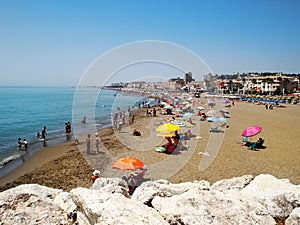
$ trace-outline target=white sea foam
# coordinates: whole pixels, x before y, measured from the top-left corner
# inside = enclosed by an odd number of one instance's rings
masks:
[[[21,157],[21,155],[14,155],[10,156],[6,158],[3,159],[0,163],[0,168],[1,168],[6,164],[11,161],[12,161]]]

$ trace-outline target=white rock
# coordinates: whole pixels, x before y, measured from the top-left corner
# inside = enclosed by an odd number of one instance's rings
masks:
[[[22,185],[0,193],[0,224],[73,224],[86,225],[95,224],[99,225],[140,224],[176,224],[180,225],[203,224],[247,224],[276,224],[274,218],[287,219],[285,224],[290,225],[300,224],[300,185],[294,185],[285,179],[277,179],[270,175],[259,175],[252,180],[252,176],[245,176],[219,181],[211,186],[208,181],[197,181],[178,184],[173,184],[165,180],[161,180],[144,182],[141,186],[137,188],[131,198],[128,197],[127,184],[121,178],[98,178],[92,188],[77,188],[68,193],[63,191],[34,184],[28,185]]]
[[[94,190],[83,188],[77,188],[70,191],[71,192],[72,197],[75,202],[82,210],[92,224],[101,224],[105,225],[108,224],[112,225],[123,224],[165,224],[169,224],[152,208],[148,207],[143,204],[133,200],[127,198],[121,194],[117,193],[113,194],[105,192],[102,190]]]
[[[16,224],[14,225],[23,224],[69,224],[70,222],[68,219],[67,214],[64,210],[53,203],[54,199],[57,195],[57,194],[62,193],[62,190],[54,189],[34,184],[30,185],[21,185],[17,187],[0,193],[0,211],[1,219],[0,221],[4,224]]]
[[[7,190],[3,192],[0,192],[0,202],[2,198],[6,199],[7,197],[7,195],[18,195],[26,193],[27,194],[34,195],[42,197],[46,197],[52,199],[58,194],[64,191],[60,189],[55,189],[43,186],[36,184],[24,184],[8,190]]]
[[[76,217],[76,222],[81,225],[88,225],[90,224],[88,220],[88,218],[86,218],[84,214],[78,211],[77,210],[77,206],[73,201],[71,197],[70,193],[66,192],[60,192],[55,198],[53,202],[53,204],[57,205],[58,206],[66,212],[67,212],[67,215],[70,219],[71,221],[74,216]]]
[[[180,195],[176,195],[169,197],[164,197],[156,196],[152,201],[152,206],[171,224],[183,224],[188,225],[195,224],[199,225],[203,224],[244,224],[242,225],[250,224],[276,224],[273,218],[270,216],[262,205],[256,202],[249,201],[247,198],[243,198],[238,191],[229,191],[225,192],[213,191],[202,191],[197,194],[193,192],[192,195],[189,191]]]
[[[209,182],[205,181],[198,181],[175,184],[174,184],[160,180],[157,181],[145,182],[140,185],[134,192],[132,196],[132,199],[136,200],[144,204],[148,204],[152,202],[151,201],[155,196],[168,197],[175,195],[181,194],[188,191],[192,189],[196,192],[198,192],[201,190],[209,190],[210,184]]]
[[[251,175],[245,175],[241,177],[236,177],[229,179],[224,179],[216,182],[212,185],[210,189],[213,190],[223,191],[230,190],[240,190],[247,186],[253,179],[253,176]]]
[[[71,198],[70,193],[66,192],[61,192],[55,197],[53,203],[60,207],[62,209],[67,212],[71,212],[75,211],[77,207],[75,203],[73,202]]]
[[[126,182],[120,178],[97,178],[92,186],[92,189],[97,190],[101,190],[110,193],[119,193],[127,197],[129,197],[128,190],[128,186]]]
[[[283,219],[287,218],[292,211],[297,205],[300,201],[299,194],[295,195],[299,189],[296,185],[291,184],[288,179],[278,179],[271,175],[267,174],[261,174],[256,177],[251,181],[249,185],[244,188],[241,192],[244,196],[251,197],[262,203],[266,208],[270,214],[274,218],[278,218]]]
[[[299,225],[300,223],[300,207],[293,209],[292,213],[290,215],[287,219],[285,223],[287,225]]]

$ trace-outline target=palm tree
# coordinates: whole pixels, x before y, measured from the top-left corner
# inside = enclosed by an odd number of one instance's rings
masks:
[[[277,80],[280,82],[280,92],[284,94],[283,91],[283,80],[281,76],[280,77],[279,76]]]
[[[256,89],[257,80],[256,79],[252,79],[252,83],[255,84],[252,86],[255,86],[251,88],[251,94],[253,94],[253,90],[257,90]]]
[[[283,83],[284,90],[287,90],[288,84],[290,84],[290,80],[286,78],[284,78]]]

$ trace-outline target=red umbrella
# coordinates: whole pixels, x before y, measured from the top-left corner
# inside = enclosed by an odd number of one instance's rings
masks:
[[[144,166],[144,163],[138,159],[134,158],[130,158],[126,157],[127,158],[122,158],[114,162],[113,161],[112,168],[113,168],[121,170],[134,170],[145,167]]]
[[[255,136],[257,134],[261,132],[262,128],[263,127],[257,126],[251,126],[243,130],[242,135],[242,136],[247,137]]]

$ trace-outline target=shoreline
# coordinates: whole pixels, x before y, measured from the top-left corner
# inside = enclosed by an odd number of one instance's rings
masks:
[[[27,150],[23,149],[17,151],[12,155],[6,157],[0,162],[2,163],[0,167],[0,180],[9,173],[11,172],[20,166],[26,161],[30,159],[32,155],[39,151],[40,151],[44,148],[43,144],[39,139],[34,136],[31,141],[30,139],[29,142],[29,146]],[[65,131],[66,130],[63,129],[59,130],[55,130],[49,139],[49,136],[47,139],[47,145],[45,146],[55,146],[61,144],[67,143],[68,141],[65,135]],[[110,124],[112,123],[107,123],[107,119],[106,118],[102,124],[102,121],[98,124],[87,124],[87,126],[91,127],[94,125],[98,129],[104,129],[113,125]],[[125,94],[131,96],[139,96],[137,93],[128,93],[124,92],[123,94]],[[75,134],[73,130],[71,138],[69,139],[73,140]],[[87,129],[86,128],[82,128],[83,130],[79,134],[87,132],[83,129]],[[147,96],[140,96],[142,97],[147,98]],[[75,125],[78,127],[81,125]],[[74,123],[72,126],[75,127]],[[110,118],[109,121],[110,122]]]
[[[229,127],[226,131],[222,147],[211,165],[204,171],[198,171],[198,164],[204,156],[197,153],[205,151],[206,145],[210,137],[209,129],[211,124],[205,121],[200,122],[201,127],[200,134],[202,138],[197,141],[190,141],[191,144],[196,142],[197,148],[191,158],[181,170],[173,176],[168,179],[171,182],[176,183],[197,180],[206,180],[210,182],[214,182],[218,180],[250,174],[255,176],[264,173],[272,174],[278,178],[287,178],[293,183],[300,184],[300,152],[296,149],[300,144],[297,134],[300,130],[300,120],[298,117],[300,110],[299,106],[291,105],[287,105],[287,108],[277,108],[273,110],[265,110],[264,105],[256,105],[244,102],[237,102],[234,107],[228,109],[230,117],[228,120]],[[77,147],[72,142],[44,148],[29,159],[19,168],[1,179],[1,191],[20,184],[32,182],[49,185],[49,181],[51,187],[60,188],[67,190],[80,186],[89,187],[91,184],[89,179],[93,169],[86,162],[82,154]],[[130,154],[142,159],[149,165],[169,156],[152,151],[146,152],[133,152],[127,149],[120,149],[120,143],[117,143],[112,128],[104,128],[99,131],[102,135],[104,143],[111,148],[109,149],[117,155],[122,155]],[[257,151],[252,151],[239,144],[241,137],[240,133],[246,127],[253,125],[261,125],[263,128],[262,133],[252,138],[253,141],[259,137],[265,138],[267,148]],[[146,133],[145,121],[150,119],[143,115],[144,110],[141,110],[140,118],[137,118],[136,126],[142,130],[142,133]],[[71,178],[70,183],[60,182],[65,176]],[[54,169],[59,166],[63,168],[60,173]],[[121,133],[125,136],[131,137],[131,133]],[[62,166],[68,161],[68,167]],[[194,115],[193,120],[199,119]],[[161,118],[168,118],[160,115]]]

